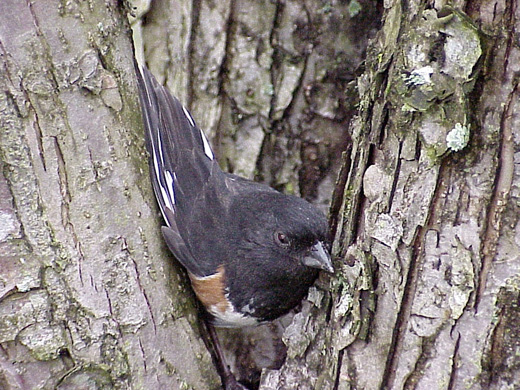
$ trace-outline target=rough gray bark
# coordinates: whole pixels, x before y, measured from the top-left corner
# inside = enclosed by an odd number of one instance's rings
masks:
[[[366,71],[358,80],[360,111],[352,126],[353,152],[345,156],[343,172],[336,194],[340,205],[334,253],[339,257],[339,273],[328,284],[329,292],[313,296],[285,333],[290,355],[281,370],[268,372],[263,377],[262,389],[511,389],[520,387],[520,370],[518,324],[520,289],[519,193],[520,174],[518,156],[520,138],[518,74],[520,63],[517,35],[520,25],[520,9],[515,1],[458,2],[455,9],[435,3],[385,1],[384,25],[368,51]]]
[[[116,2],[1,1],[0,6],[0,389],[154,389],[217,388],[220,382],[211,366],[211,359],[197,332],[196,314],[189,290],[179,270],[174,268],[161,239],[157,214],[149,181],[142,137],[142,128],[133,73],[132,48],[126,16]]]

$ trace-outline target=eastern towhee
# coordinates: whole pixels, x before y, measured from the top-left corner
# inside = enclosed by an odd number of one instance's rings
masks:
[[[144,67],[137,71],[138,84],[153,188],[166,225],[161,229],[169,249],[188,272],[194,292],[204,307],[210,323],[218,327],[244,327],[272,320],[288,312],[300,302],[317,277],[320,269],[333,273],[333,267],[327,248],[327,221],[324,215],[308,202],[300,198],[280,193],[266,185],[254,182],[222,171],[205,136],[184,106],[154,79],[153,75]],[[223,378],[226,388],[242,388],[229,378]],[[230,376],[229,369],[224,375]]]

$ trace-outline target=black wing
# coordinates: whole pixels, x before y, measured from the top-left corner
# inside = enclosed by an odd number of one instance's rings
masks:
[[[220,208],[215,189],[216,183],[223,181],[223,174],[216,161],[210,146],[204,134],[197,126],[189,113],[176,98],[160,85],[149,71],[144,66],[141,71],[136,70],[145,131],[146,146],[150,156],[150,173],[155,194],[162,214],[167,226],[162,229],[166,241],[170,249],[187,270],[197,276],[208,276],[215,272],[219,264],[208,256],[200,256],[198,247],[204,248],[208,245],[203,242],[205,238],[198,230],[193,236],[193,229],[199,230],[199,226],[194,226],[194,218],[197,225],[204,225],[204,210],[213,207],[217,216]],[[189,245],[194,240],[201,240],[200,245]]]

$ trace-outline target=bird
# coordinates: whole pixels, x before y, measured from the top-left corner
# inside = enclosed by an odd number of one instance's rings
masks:
[[[145,143],[149,158],[149,168],[153,190],[165,224],[161,229],[166,244],[173,255],[187,271],[194,293],[202,305],[204,316],[219,359],[224,360],[214,327],[235,328],[251,326],[271,321],[287,313],[301,302],[321,271],[334,272],[329,249],[328,224],[325,215],[309,202],[296,196],[281,193],[267,185],[249,180],[222,170],[204,133],[198,126],[188,110],[164,86],[160,85],[146,66],[135,65],[141,109],[145,132]],[[234,378],[224,361],[220,368],[224,389],[245,389]]]

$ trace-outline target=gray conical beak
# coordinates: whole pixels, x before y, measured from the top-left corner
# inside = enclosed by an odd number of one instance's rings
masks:
[[[324,246],[323,242],[318,242],[313,246],[308,254],[303,258],[302,263],[307,266],[314,268],[321,269],[330,273],[333,273],[334,271],[330,255]]]

